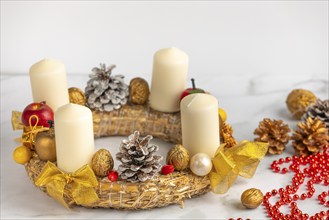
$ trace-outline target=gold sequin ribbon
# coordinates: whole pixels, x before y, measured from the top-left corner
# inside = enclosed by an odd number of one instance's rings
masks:
[[[214,157],[212,161],[213,163],[213,168],[209,175],[211,184],[212,191],[215,193],[220,194],[226,193],[235,181],[239,175],[246,178],[252,178],[257,168],[260,161],[265,155],[268,149],[268,143],[257,142],[243,141],[228,149],[224,150],[224,145],[221,145],[216,152]]]
[[[69,208],[69,205],[65,202],[64,195],[64,189],[66,188],[72,196],[77,205],[90,205],[97,201],[98,197],[95,191],[94,187],[98,186],[98,182],[94,173],[88,165],[82,167],[74,173],[66,173],[58,169],[56,165],[48,161],[47,163],[38,177],[35,181],[35,185],[40,186],[46,186],[47,192],[48,194],[59,202],[65,207]]]

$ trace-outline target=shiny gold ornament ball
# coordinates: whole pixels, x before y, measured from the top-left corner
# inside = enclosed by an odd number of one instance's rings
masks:
[[[70,103],[78,104],[81,105],[85,106],[86,102],[86,98],[84,92],[80,89],[75,87],[71,87],[71,89],[70,87],[68,91],[69,93],[69,97]]]
[[[34,145],[35,145],[35,149],[38,156],[42,161],[49,161],[53,162],[56,161],[56,149],[55,136],[54,129],[50,129],[47,131],[41,132],[37,134]]]
[[[100,149],[93,155],[92,160],[92,168],[96,176],[103,177],[107,176],[110,170],[111,171],[113,169],[114,163],[111,153],[108,150],[104,149]]]
[[[167,154],[167,156],[166,160],[167,164],[170,164],[174,166],[175,170],[180,171],[185,169],[188,167],[189,163],[190,156],[188,151],[183,145],[177,144],[172,147]]]
[[[132,79],[130,82],[130,95],[129,93],[130,101],[131,103],[141,105],[146,104],[149,98],[150,93],[149,86],[147,82],[147,81],[142,78],[137,77],[137,78]]]
[[[264,197],[262,192],[258,189],[254,188],[250,188],[250,189],[244,191],[241,196],[241,201],[244,207],[251,209],[257,208],[263,201],[263,197]]]
[[[304,114],[307,107],[312,104],[316,102],[317,98],[316,97],[311,91],[303,89],[295,89],[290,92],[286,100],[286,102],[288,109],[293,115],[295,118],[300,119],[303,114]]]

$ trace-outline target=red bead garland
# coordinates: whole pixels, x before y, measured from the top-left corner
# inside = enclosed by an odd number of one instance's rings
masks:
[[[314,155],[306,156],[295,156],[283,158],[273,161],[270,167],[274,172],[284,174],[288,173],[289,171],[295,173],[292,179],[292,184],[278,190],[274,189],[270,192],[267,192],[264,197],[263,204],[270,218],[275,219],[302,219],[300,220],[309,219],[329,219],[329,210],[327,209],[329,206],[329,190],[320,193],[317,196],[319,203],[326,207],[326,211],[322,211],[310,217],[307,213],[303,213],[298,207],[295,201],[310,198],[315,194],[314,184],[322,184],[328,187],[329,183],[329,155],[328,146],[326,146],[323,152],[320,152]],[[307,178],[307,188],[308,192],[297,195],[296,193],[300,186],[305,182],[305,178]],[[290,209],[290,214],[282,214],[279,209],[284,205],[289,205]],[[280,199],[274,205],[269,202],[270,197],[279,195]],[[284,163],[291,163],[288,169],[279,167]],[[308,167],[301,170],[300,166],[308,166]]]

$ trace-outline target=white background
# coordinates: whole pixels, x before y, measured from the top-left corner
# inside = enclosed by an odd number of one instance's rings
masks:
[[[61,59],[65,64],[69,74],[89,73],[91,68],[101,62],[117,64],[117,72],[124,73],[129,77],[143,74],[148,79],[152,70],[152,57],[155,51],[164,47],[175,46],[187,52],[190,58],[190,77],[206,75],[212,76],[235,75],[303,75],[322,76],[328,73],[328,1],[267,1],[262,1],[155,1],[59,1],[1,1],[1,73],[27,73],[31,64],[45,57]]]

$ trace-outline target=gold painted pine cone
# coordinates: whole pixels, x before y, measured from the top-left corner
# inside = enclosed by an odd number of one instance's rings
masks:
[[[317,118],[313,119],[309,117],[308,117],[306,121],[307,122],[302,122],[298,123],[298,127],[295,131],[292,137],[293,141],[292,145],[294,148],[296,153],[300,155],[304,155],[306,156],[311,154],[315,154],[324,148],[324,146],[328,144],[329,139],[328,130],[325,126],[325,123],[320,120]]]
[[[267,142],[269,143],[268,153],[271,154],[280,154],[285,150],[285,146],[288,142],[290,137],[289,136],[290,129],[287,124],[286,124],[281,120],[272,120],[268,118],[264,119],[259,123],[259,127],[255,129],[254,134],[260,136],[254,139],[256,140],[254,141]]]
[[[302,89],[293,89],[289,94],[286,100],[286,102],[288,109],[293,115],[295,118],[300,119],[305,112],[308,106],[316,102],[317,98],[316,97],[311,91]]]
[[[129,93],[131,103],[139,105],[143,105],[147,103],[150,93],[149,86],[147,82],[147,81],[142,78],[138,77],[134,78],[130,81],[130,95]]]

